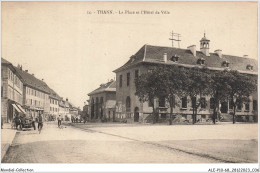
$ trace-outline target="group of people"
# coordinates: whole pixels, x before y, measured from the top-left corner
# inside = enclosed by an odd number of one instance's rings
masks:
[[[14,126],[18,131],[18,127],[20,127],[20,129],[22,129],[25,123],[25,117],[27,116],[23,115],[16,114],[14,119],[13,120]],[[31,116],[32,120],[31,118],[32,122],[32,126],[34,129],[35,131],[36,129],[35,122],[39,123],[38,124],[38,130],[41,126],[42,129],[43,125],[43,118],[42,114],[38,114],[40,115],[37,118],[37,119],[33,116]]]
[[[84,125],[87,121],[88,116],[71,116],[71,119],[72,123],[81,123],[83,120]]]

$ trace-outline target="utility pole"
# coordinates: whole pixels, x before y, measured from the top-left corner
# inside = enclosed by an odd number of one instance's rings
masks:
[[[170,34],[171,36],[172,37],[168,39],[172,41],[172,47],[174,47],[174,41],[177,41],[178,42],[178,46],[180,49],[180,43],[181,39],[180,41],[181,34],[177,33],[174,33],[173,30]],[[179,38],[177,39],[173,38],[175,37]]]

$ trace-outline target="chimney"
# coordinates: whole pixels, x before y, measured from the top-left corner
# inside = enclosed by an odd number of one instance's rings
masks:
[[[214,51],[221,59],[222,57],[222,50],[218,49]]]
[[[196,45],[192,45],[186,48],[188,49],[192,52],[193,56],[197,57],[196,56]]]
[[[243,58],[248,58],[248,55],[243,55]]]
[[[22,64],[20,67],[20,70],[22,70]]]
[[[24,71],[28,73],[28,70],[26,70]]]
[[[68,98],[66,98],[66,101],[68,101]]]
[[[167,60],[167,53],[164,53],[163,58],[163,59],[166,64]]]

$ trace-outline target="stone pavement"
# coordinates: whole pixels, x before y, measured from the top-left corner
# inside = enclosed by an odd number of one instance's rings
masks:
[[[12,143],[17,131],[16,129],[12,129],[10,124],[7,123],[3,125],[3,129],[1,129],[1,162],[3,158],[7,152],[9,148]]]
[[[258,124],[254,123],[239,123],[235,124],[229,123],[220,123],[215,125],[182,125],[164,126],[160,125],[118,126],[107,126],[98,124],[98,128],[88,124],[70,124],[75,127],[85,129],[91,131],[135,140],[142,141],[149,144],[153,144],[157,146],[166,147],[180,151],[204,157],[213,158],[224,162],[241,163],[257,163],[258,157],[257,158],[258,148],[257,149],[258,141],[258,134],[257,132]]]
[[[12,145],[3,159],[1,163],[218,163],[221,161],[210,158],[206,158],[170,149],[166,147],[160,147],[142,142],[143,141],[136,141],[126,138],[88,131],[68,126],[64,126],[63,128],[58,128],[56,123],[54,124],[49,123],[44,125],[42,132],[39,134],[37,130],[29,129],[25,131],[21,131],[16,135]]]

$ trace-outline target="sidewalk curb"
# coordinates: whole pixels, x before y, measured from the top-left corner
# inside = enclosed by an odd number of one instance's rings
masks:
[[[12,142],[7,144],[7,149],[3,151],[1,151],[1,163],[3,163],[3,160],[6,154],[6,152],[7,154],[10,148],[10,145],[11,147],[13,143],[16,136],[18,132],[17,130],[12,140]]]

